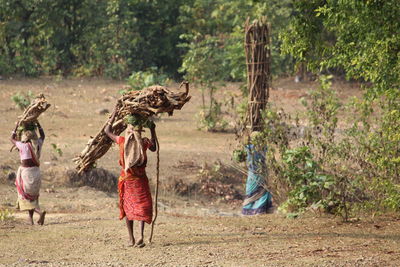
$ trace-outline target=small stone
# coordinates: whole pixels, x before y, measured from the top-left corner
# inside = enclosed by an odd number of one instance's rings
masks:
[[[104,108],[103,108],[96,110],[96,113],[100,115],[104,115],[110,113],[108,109]]]
[[[7,176],[7,179],[10,181],[14,181],[16,178],[16,173],[14,172],[9,172]]]

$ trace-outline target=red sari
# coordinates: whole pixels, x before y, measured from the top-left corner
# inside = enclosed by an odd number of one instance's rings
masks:
[[[120,150],[120,158],[119,163],[122,168],[118,183],[119,199],[120,219],[122,219],[126,216],[130,220],[144,221],[149,224],[152,222],[152,199],[147,176],[145,170],[147,160],[146,151],[152,144],[148,138],[143,138],[143,150],[145,158],[144,164],[139,167],[130,168],[127,172],[124,171],[125,167],[124,158],[124,147],[125,137],[119,136],[116,140]]]

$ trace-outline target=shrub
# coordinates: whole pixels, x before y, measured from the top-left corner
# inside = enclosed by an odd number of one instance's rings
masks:
[[[14,218],[14,216],[13,216],[11,211],[7,209],[0,209],[0,221],[2,222],[10,220],[13,220]]]
[[[127,80],[128,84],[131,88],[133,90],[140,90],[147,87],[154,85],[165,85],[168,81],[168,77],[164,74],[160,73],[160,72],[157,68],[153,67],[154,68],[149,68],[148,70],[144,71],[133,72],[129,77]]]
[[[31,102],[33,95],[31,91],[27,91],[29,92],[24,94],[20,93],[17,93],[12,96],[11,99],[16,105],[16,106],[22,110],[23,110],[29,106]]]
[[[344,106],[339,100],[330,86],[329,77],[321,77],[321,87],[309,93],[308,99],[303,101],[307,108],[304,125],[300,125],[298,117],[293,118],[281,110],[276,110],[271,104],[264,114],[265,127],[261,137],[256,141],[268,147],[266,160],[268,168],[268,183],[276,202],[283,203],[280,209],[289,212],[301,213],[309,207],[339,215],[345,220],[354,213],[361,211],[400,211],[400,180],[399,175],[400,165],[400,152],[399,148],[400,140],[400,92],[391,92],[377,101],[359,100]],[[339,119],[338,112],[346,111],[352,122],[341,129],[337,127]],[[374,113],[370,106],[376,106]]]

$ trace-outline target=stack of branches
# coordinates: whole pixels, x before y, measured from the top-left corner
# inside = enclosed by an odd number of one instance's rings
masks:
[[[271,82],[270,63],[271,57],[269,33],[269,29],[265,18],[261,18],[260,20],[256,20],[250,24],[248,19],[245,26],[245,47],[247,71],[247,83],[249,91],[249,117],[251,130],[261,130],[262,124],[262,116],[261,112],[265,109],[269,95],[269,89]]]
[[[190,100],[191,96],[188,96],[189,90],[189,84],[185,82],[180,85],[186,85],[186,91],[175,93],[162,86],[153,86],[137,91],[132,91],[125,94],[117,101],[114,112],[116,112],[115,120],[112,126],[112,132],[117,135],[123,132],[127,126],[125,118],[129,115],[139,115],[146,118],[162,113],[167,113],[171,116],[176,109],[180,110],[186,102]],[[96,160],[102,157],[110,148],[112,144],[112,141],[104,132],[107,123],[106,121],[96,136],[90,139],[85,148],[78,157],[74,158],[73,161],[77,164],[76,168],[79,174],[94,167]]]
[[[44,112],[52,105],[47,102],[47,101],[44,95],[43,94],[39,94],[24,111],[22,115],[18,117],[18,120],[16,124],[16,128],[18,129],[16,138],[20,141],[22,133],[25,130],[34,129],[34,125],[37,120],[38,122],[38,117]],[[13,149],[12,147],[11,150]]]

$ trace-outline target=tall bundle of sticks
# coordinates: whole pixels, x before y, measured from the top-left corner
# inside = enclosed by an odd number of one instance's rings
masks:
[[[269,29],[265,18],[261,18],[260,20],[256,20],[250,24],[248,18],[245,25],[245,47],[247,71],[247,83],[249,91],[249,122],[252,131],[257,130],[261,130],[262,126],[262,116],[261,112],[265,109],[269,95],[269,89],[271,82],[270,64],[271,58],[269,33]]]
[[[185,92],[181,92],[175,93],[162,86],[153,86],[137,91],[132,91],[122,96],[117,102],[115,109],[116,114],[115,121],[112,126],[112,132],[117,135],[124,131],[127,126],[124,118],[128,115],[137,114],[147,118],[160,113],[167,113],[172,116],[174,110],[180,110],[186,102],[190,100],[191,96],[188,96],[189,90],[189,84],[185,82],[180,85],[185,85],[186,89]],[[95,137],[90,139],[85,148],[73,161],[77,164],[76,168],[79,174],[95,166],[96,160],[102,157],[110,148],[112,144],[112,141],[104,132],[107,123],[106,121]]]
[[[23,114],[18,117],[18,120],[16,124],[16,128],[28,129],[30,125],[35,123],[38,119],[39,116],[48,109],[51,105],[47,101],[44,95],[43,94],[39,94],[24,111]],[[23,130],[19,130],[21,131],[17,131],[17,135],[16,137],[18,141],[19,139],[20,141]],[[12,150],[14,146],[10,149]]]

